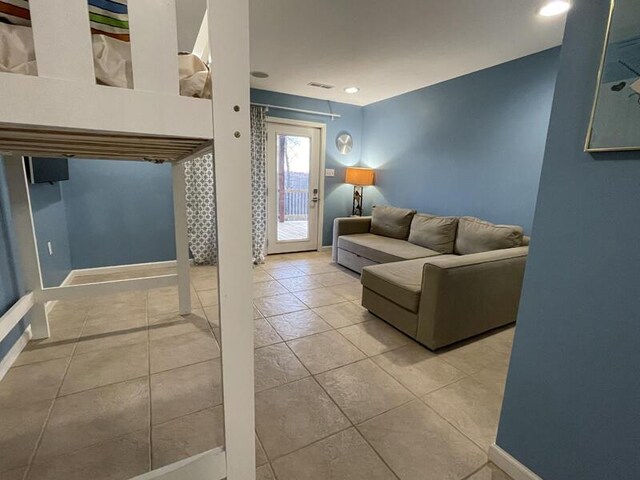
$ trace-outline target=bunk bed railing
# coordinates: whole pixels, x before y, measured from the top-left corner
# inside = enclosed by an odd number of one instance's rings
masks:
[[[96,83],[92,37],[87,0],[31,0],[29,4],[38,76],[32,76],[0,72],[0,153],[16,153],[36,155],[70,155],[81,157],[138,159],[178,161],[191,155],[211,142],[213,131],[210,100],[180,96],[176,13],[175,0],[133,0],[128,3],[128,11],[133,89],[100,85]],[[69,134],[76,135],[75,142],[69,141]]]

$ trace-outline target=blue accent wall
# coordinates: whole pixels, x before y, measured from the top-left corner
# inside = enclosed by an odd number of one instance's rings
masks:
[[[4,163],[0,156],[0,316],[12,307],[22,294],[21,283],[16,262],[17,254],[13,233],[8,194],[4,169]],[[0,343],[0,360],[2,360],[24,331],[26,327],[24,322],[20,322]]]
[[[335,113],[340,114],[341,118],[333,120],[325,117],[273,109],[269,110],[268,115],[274,117],[316,122],[326,124],[326,134],[327,138],[325,168],[335,169],[335,177],[324,177],[323,171],[324,188],[323,245],[332,245],[332,236],[333,218],[351,215],[353,190],[351,186],[344,183],[346,166],[359,165],[363,143],[362,124],[362,108],[357,106],[334,102],[261,90],[251,89],[251,101],[261,103],[301,109]],[[343,131],[348,131],[354,139],[354,147],[349,154],[343,155],[338,152],[335,142],[336,137]]]
[[[533,235],[497,440],[498,445],[546,480],[568,480],[637,479],[640,471],[640,383],[638,372],[640,361],[640,256],[639,252],[640,224],[640,152],[590,154],[583,151],[591,111],[610,2],[606,0],[576,0],[568,17],[533,229]]]
[[[374,202],[414,208],[424,212],[449,215],[473,215],[493,222],[522,225],[528,233],[531,228],[557,70],[559,47],[363,107],[364,146],[361,163],[376,168],[376,188],[365,191],[365,202],[367,209]]]
[[[68,231],[66,209],[62,191],[66,182],[51,183],[30,185],[30,192],[32,209],[44,286],[51,287],[60,285],[72,269]],[[49,255],[47,241],[52,243],[53,255]]]
[[[61,184],[66,206],[72,268],[76,269],[161,261],[175,260],[175,245],[171,169],[170,164],[154,164],[146,162],[69,160],[69,181]]]

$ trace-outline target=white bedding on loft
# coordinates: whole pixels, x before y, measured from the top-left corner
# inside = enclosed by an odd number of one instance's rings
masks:
[[[122,88],[133,88],[133,83],[130,44],[104,35],[92,35],[95,71],[97,83]],[[32,33],[30,27],[0,23],[0,72],[5,72],[28,75],[37,76],[37,66]],[[179,54],[179,65],[180,94],[184,96],[204,98],[211,98],[211,84],[210,71],[204,62],[194,54]]]

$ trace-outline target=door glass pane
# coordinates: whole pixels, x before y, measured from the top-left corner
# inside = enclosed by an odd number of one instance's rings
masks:
[[[307,240],[309,235],[309,202],[311,146],[310,138],[301,136],[285,135],[277,135],[277,227],[277,241],[294,241]]]

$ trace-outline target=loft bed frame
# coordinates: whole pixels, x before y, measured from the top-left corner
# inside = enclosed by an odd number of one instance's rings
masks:
[[[4,158],[11,208],[26,294],[0,319],[0,341],[24,318],[28,318],[32,339],[49,338],[50,332],[46,302],[177,285],[181,315],[191,312],[188,239],[186,217],[184,162],[211,149],[215,130],[216,154],[215,170],[218,237],[218,275],[225,434],[225,446],[136,477],[140,479],[255,480],[253,345],[252,304],[245,299],[252,288],[249,120],[249,0],[207,0],[207,10],[195,47],[206,61],[210,55],[215,66],[212,74],[213,100],[179,96],[177,32],[175,0],[128,0],[128,8],[134,89],[126,89],[96,85],[87,0],[29,0],[38,77],[0,72],[0,153]],[[23,155],[172,162],[177,268],[178,274],[47,288],[43,284]]]

